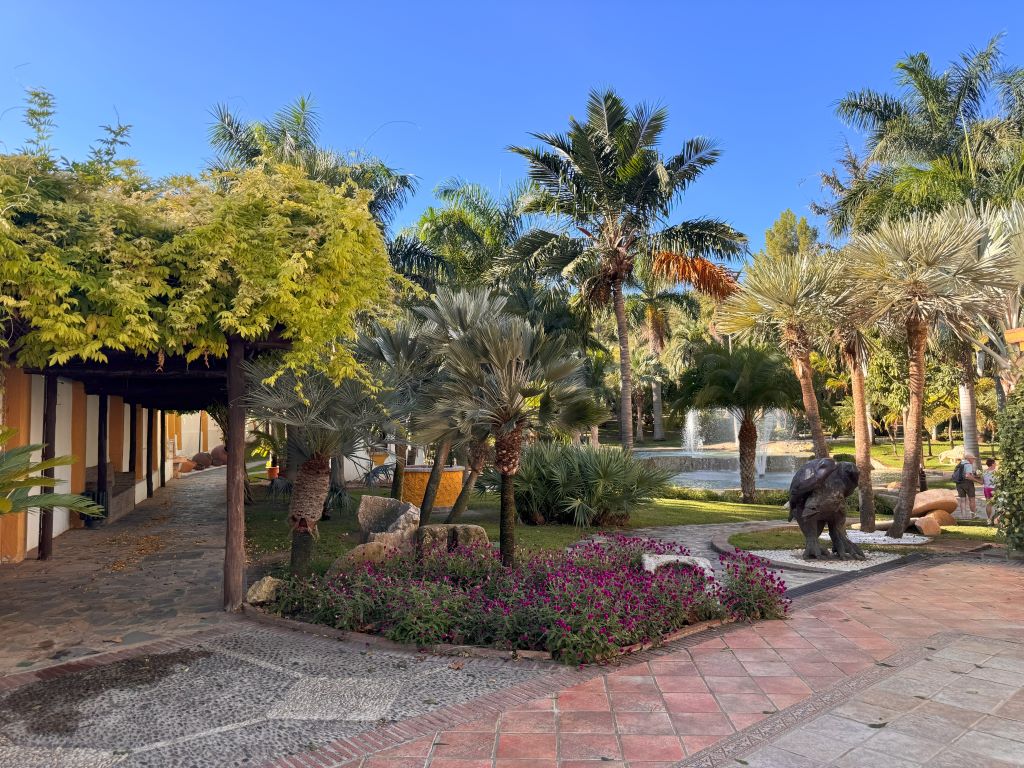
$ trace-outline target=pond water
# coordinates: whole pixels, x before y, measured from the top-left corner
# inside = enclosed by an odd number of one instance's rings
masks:
[[[648,460],[659,467],[676,472],[669,480],[674,486],[718,490],[738,489],[740,485],[738,452],[726,450],[702,450],[670,449],[666,450],[645,451],[641,450],[635,452],[636,457]],[[794,472],[806,459],[798,456],[769,454],[763,455],[758,463],[758,473],[756,479],[756,487],[764,489],[788,489]]]

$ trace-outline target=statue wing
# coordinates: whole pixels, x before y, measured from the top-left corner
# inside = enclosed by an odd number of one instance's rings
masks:
[[[838,464],[833,458],[822,458],[809,461],[795,473],[790,486],[790,519],[798,519],[803,513],[804,504],[809,496],[830,476],[836,471]]]

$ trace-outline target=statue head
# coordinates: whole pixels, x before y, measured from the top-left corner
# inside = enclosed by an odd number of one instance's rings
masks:
[[[836,475],[842,479],[844,486],[844,494],[848,496],[857,488],[859,479],[859,470],[855,464],[851,462],[842,461],[837,463]]]

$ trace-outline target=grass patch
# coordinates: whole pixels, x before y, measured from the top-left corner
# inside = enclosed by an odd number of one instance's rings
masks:
[[[804,536],[797,528],[792,529],[772,529],[767,531],[738,533],[730,536],[728,540],[729,544],[740,549],[751,551],[764,550],[781,550],[804,549],[805,543]],[[874,551],[904,554],[925,549],[924,547],[912,545],[898,545],[892,546],[868,544],[861,544],[861,548],[867,551]]]
[[[676,499],[658,499],[646,508],[634,510],[626,527],[606,529],[582,528],[570,525],[529,526],[518,523],[516,527],[517,545],[526,550],[561,550],[599,530],[627,532],[637,528],[787,519],[787,511],[780,506]],[[247,550],[250,560],[278,553],[283,554],[290,550],[290,533],[287,522],[287,505],[285,501],[264,498],[264,488],[254,487],[256,502],[246,507],[246,528]],[[358,544],[359,530],[355,512],[363,493],[386,495],[386,489],[374,489],[367,491],[350,491],[352,501],[347,510],[319,523],[320,538],[315,545],[313,567],[315,573],[324,573],[332,562]],[[499,539],[499,497],[495,494],[476,495],[460,522],[483,526],[492,542]],[[443,514],[433,516],[432,522],[444,522]]]

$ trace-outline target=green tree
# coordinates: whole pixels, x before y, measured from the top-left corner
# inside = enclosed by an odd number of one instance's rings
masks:
[[[651,258],[660,272],[678,282],[706,281],[708,288],[720,287],[729,275],[707,260],[712,256],[734,256],[744,252],[745,237],[720,220],[704,218],[668,224],[671,208],[703,172],[717,161],[720,151],[703,137],[688,140],[680,153],[664,159],[657,150],[667,123],[667,110],[639,105],[630,110],[616,92],[591,91],[584,123],[571,118],[567,134],[533,134],[546,148],[510,147],[527,160],[529,177],[536,187],[524,210],[553,216],[577,228],[578,238],[546,231],[527,232],[520,245],[545,252],[562,268],[570,268],[575,261],[588,258],[597,264],[595,284],[588,297],[601,302],[611,301],[616,321],[620,371],[620,425],[623,448],[632,450],[631,383],[629,338],[624,286],[630,282],[637,257]]]
[[[714,341],[704,348],[693,366],[684,373],[680,385],[680,398],[676,405],[680,410],[725,408],[738,419],[740,425],[738,437],[741,491],[743,502],[754,502],[756,475],[757,421],[766,411],[773,409],[792,409],[799,400],[799,385],[780,354],[765,347],[737,344],[730,348]]]
[[[940,323],[964,336],[973,333],[980,315],[1017,285],[1012,277],[1013,263],[1004,233],[997,227],[990,228],[972,212],[958,207],[934,216],[914,215],[905,220],[883,223],[874,233],[857,235],[847,247],[850,274],[856,290],[863,296],[869,317],[883,320],[905,331],[909,352],[909,399],[904,438],[904,460],[900,491],[890,536],[902,536],[916,495],[921,456],[925,385],[925,354],[929,331]]]

